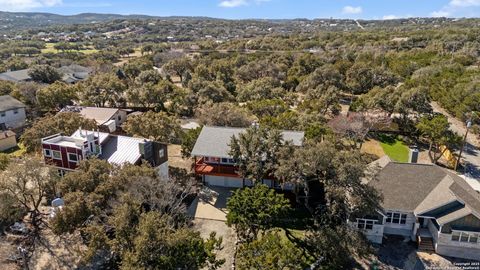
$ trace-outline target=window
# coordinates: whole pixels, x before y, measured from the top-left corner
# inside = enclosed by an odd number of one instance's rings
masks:
[[[403,225],[407,223],[406,222],[407,214],[404,214],[396,212],[387,212],[386,215],[387,216],[386,223],[399,224]]]
[[[13,112],[14,114],[18,114],[18,109],[14,109]]]
[[[405,214],[401,214],[400,220],[400,224],[406,224],[406,219],[407,215]]]
[[[61,160],[61,155],[60,151],[52,151],[52,156],[54,159]]]
[[[462,232],[458,232],[454,231],[453,233],[452,231],[452,241],[459,241],[461,233]]]
[[[205,157],[205,161],[207,162],[214,163],[220,163],[220,158],[212,157]]]
[[[457,231],[453,230],[451,240],[454,241],[461,242],[478,243],[478,241],[480,234],[478,233],[461,231]]]
[[[0,112],[0,116],[3,117],[7,116],[6,115],[6,112],[4,111],[2,112]]]
[[[165,152],[164,149],[160,149],[159,152],[159,158],[163,158],[165,156]]]
[[[473,243],[477,243],[478,242],[479,234],[476,234],[474,233],[470,235],[469,242]]]
[[[229,159],[227,158],[222,158],[221,161],[222,159],[222,163],[229,163]]]
[[[77,154],[72,153],[68,153],[68,161],[71,162],[78,162],[78,158]]]
[[[362,219],[357,219],[357,228],[359,229],[372,230],[373,228],[373,226],[376,221],[372,220]]]
[[[118,116],[118,121],[121,121],[122,119],[121,115]]]
[[[47,157],[51,157],[52,155],[51,150],[49,149],[44,149],[44,156]]]

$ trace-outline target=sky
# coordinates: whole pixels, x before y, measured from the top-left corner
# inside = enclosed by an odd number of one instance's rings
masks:
[[[142,14],[158,16],[202,16],[232,19],[259,18],[257,19],[330,18],[375,19],[390,19],[412,17],[480,17],[480,0],[0,0],[0,11],[18,11],[47,12],[68,15],[88,12],[101,13],[132,14]]]

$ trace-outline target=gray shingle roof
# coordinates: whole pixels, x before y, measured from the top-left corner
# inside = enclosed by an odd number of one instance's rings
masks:
[[[469,214],[474,214],[480,217],[480,194],[473,189],[466,181],[454,173],[435,165],[403,163],[390,162],[383,169],[379,171],[375,178],[368,183],[382,193],[384,199],[382,205],[383,209],[389,209],[407,212],[413,212],[420,215],[430,215],[434,214],[440,224],[446,223]],[[461,205],[458,207],[445,207],[456,203]]]
[[[29,81],[31,78],[28,74],[29,69],[22,69],[24,70],[11,71],[5,72],[0,74],[0,80],[15,82]]]
[[[238,135],[246,130],[245,128],[217,127],[204,126],[198,138],[192,151],[192,156],[199,156],[222,157],[231,157],[228,153],[230,149],[229,145],[232,137]],[[284,141],[292,141],[293,144],[298,146],[302,145],[304,137],[304,132],[290,131],[282,131]]]
[[[24,108],[26,107],[23,103],[16,99],[8,95],[2,95],[4,96],[0,96],[0,111],[6,111],[15,109]]]
[[[74,64],[72,64],[68,66],[63,66],[57,69],[62,75],[63,73],[62,80],[68,83],[73,83],[85,79],[89,76],[93,69]],[[28,73],[30,69],[22,69],[22,70],[3,72],[5,73],[0,73],[0,80],[10,81],[15,82],[19,82],[30,81],[31,79]]]
[[[440,168],[432,165],[420,164],[414,164],[390,162],[383,168],[369,184],[374,187],[384,195],[383,208],[388,209],[394,209],[407,212],[413,212],[415,209],[427,196],[446,176],[446,172]]]

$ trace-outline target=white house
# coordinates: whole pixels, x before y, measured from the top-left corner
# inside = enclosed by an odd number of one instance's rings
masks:
[[[352,225],[363,231],[372,242],[381,243],[383,238],[384,234],[400,235],[418,243],[419,249],[433,251],[441,255],[467,259],[480,260],[480,194],[471,187],[465,180],[454,173],[438,166],[434,165],[392,162],[385,156],[378,164],[382,168],[368,184],[376,188],[383,196],[382,209],[370,216],[352,220]]]
[[[25,125],[26,119],[25,105],[21,102],[14,98],[8,95],[0,96],[0,129],[4,130],[7,129],[15,129],[23,127]]]

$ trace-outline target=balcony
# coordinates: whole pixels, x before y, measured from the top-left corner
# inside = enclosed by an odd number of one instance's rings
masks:
[[[201,158],[195,162],[195,173],[201,175],[214,175],[221,176],[234,177],[238,177],[238,174],[236,172],[236,167],[232,165],[215,164],[209,163],[205,163],[203,158]]]

